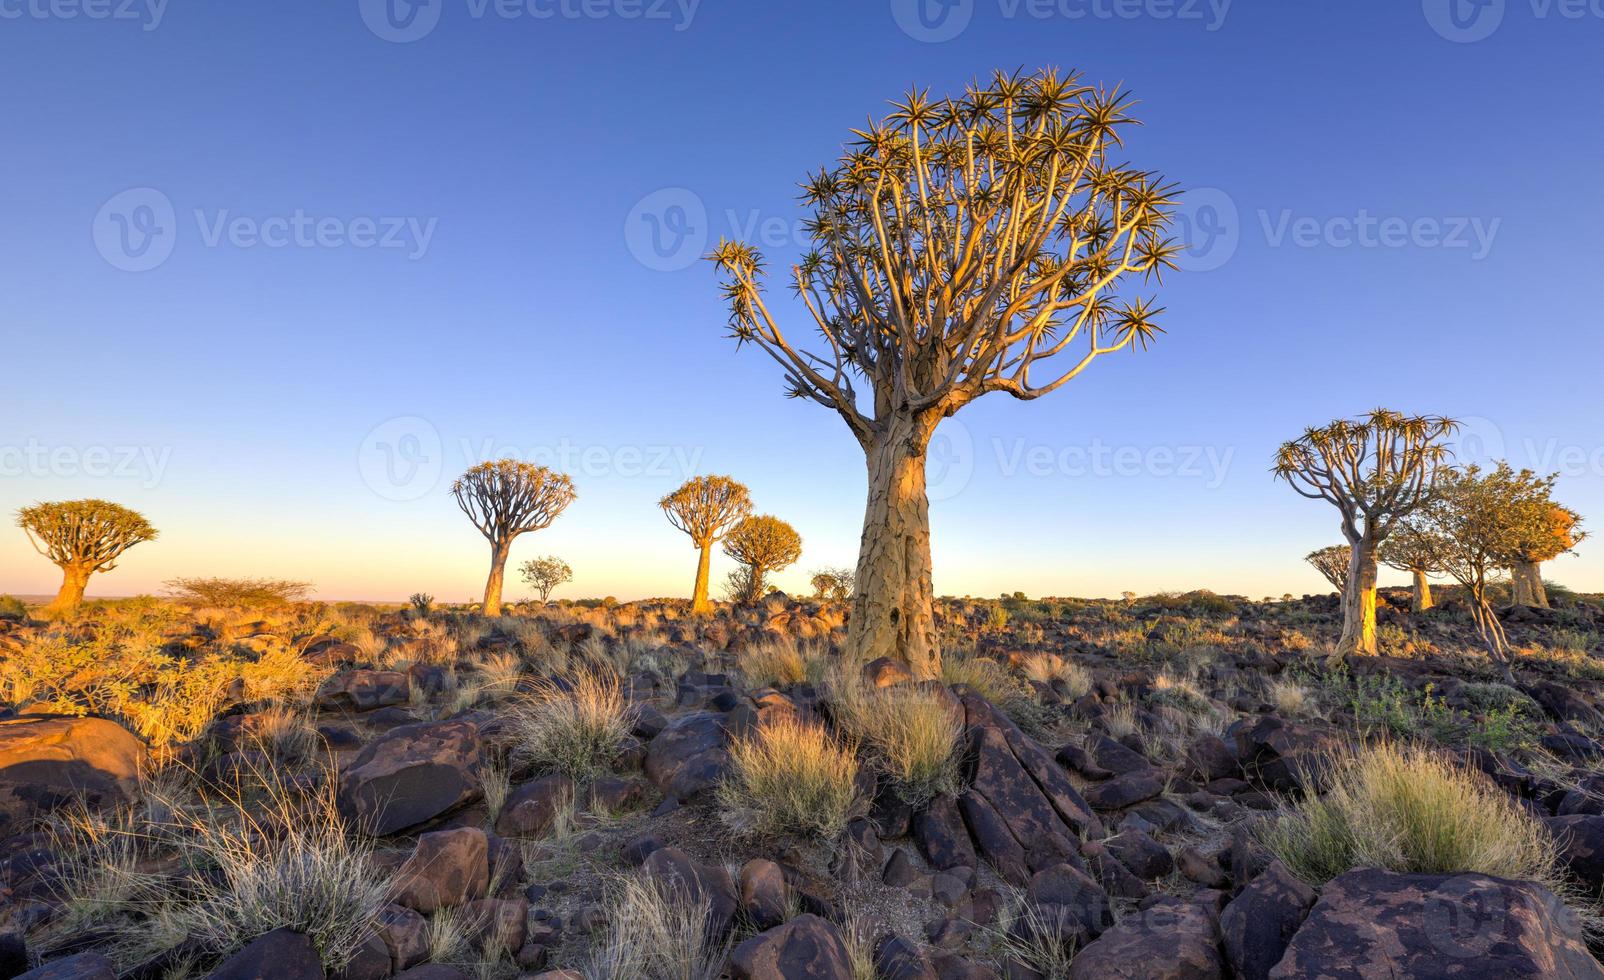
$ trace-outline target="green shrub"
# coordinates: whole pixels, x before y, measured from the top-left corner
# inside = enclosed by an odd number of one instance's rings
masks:
[[[0,620],[19,621],[26,619],[27,615],[26,607],[21,601],[10,595],[0,595]]]

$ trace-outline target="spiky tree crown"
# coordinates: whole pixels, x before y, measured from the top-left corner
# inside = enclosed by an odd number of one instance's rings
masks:
[[[92,573],[114,569],[116,560],[130,547],[158,537],[158,531],[138,512],[105,500],[85,499],[72,501],[41,503],[18,510],[17,525],[24,530],[35,549],[58,566],[84,568]]]
[[[790,566],[801,556],[802,540],[794,528],[786,522],[770,515],[757,515],[745,518],[736,525],[724,539],[723,548],[726,555],[740,563],[767,571],[777,571]]]
[[[722,274],[734,337],[760,346],[784,366],[791,396],[810,399],[837,410],[862,439],[892,410],[952,412],[981,394],[1000,390],[1022,399],[1035,398],[1065,384],[1101,355],[1153,341],[1160,311],[1151,299],[1119,295],[1127,278],[1160,276],[1180,250],[1167,234],[1177,191],[1157,175],[1115,161],[1133,102],[1126,93],[1083,84],[1079,75],[1044,70],[1028,76],[997,73],[988,84],[974,83],[961,96],[934,100],[922,89],[911,92],[883,119],[858,131],[838,162],[803,183],[812,248],[793,270],[793,285],[825,342],[820,353],[799,350],[781,333],[764,299],[764,256],[748,242],[722,241],[710,257]],[[873,395],[872,415],[860,408],[854,379],[867,379]],[[1069,349],[1079,352],[1045,367],[1046,378],[1031,378],[1032,369]]]
[[[576,492],[569,477],[537,465],[512,459],[481,463],[468,470],[453,483],[451,491],[459,506],[486,538],[495,544],[503,544],[520,534],[545,528],[576,498]]]
[[[752,506],[748,489],[729,476],[709,475],[694,477],[660,500],[659,504],[672,524],[692,538],[694,546],[701,547],[711,544],[731,525],[750,514]]]
[[[1426,501],[1441,466],[1450,455],[1444,441],[1458,429],[1458,422],[1439,416],[1408,416],[1386,409],[1377,409],[1357,420],[1338,420],[1319,428],[1309,428],[1300,438],[1283,444],[1277,453],[1273,472],[1304,496],[1333,503],[1342,513],[1344,533],[1352,543],[1358,541],[1360,522],[1376,541],[1384,540],[1396,522]]]

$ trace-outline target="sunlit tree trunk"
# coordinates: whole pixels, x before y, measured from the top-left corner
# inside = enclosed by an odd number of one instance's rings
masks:
[[[493,544],[491,551],[491,567],[485,590],[482,606],[482,614],[488,616],[501,616],[501,607],[505,568],[510,552],[510,542]]]
[[[1510,569],[1513,589],[1513,604],[1519,606],[1551,608],[1541,576],[1540,565],[1535,562],[1518,563]]]
[[[709,581],[711,548],[713,544],[712,540],[696,542],[700,553],[692,600],[692,614],[704,614],[712,611],[712,604],[709,597]]]
[[[1413,569],[1411,573],[1413,582],[1413,611],[1418,612],[1423,612],[1432,608],[1434,604],[1430,583],[1425,572],[1419,569]]]
[[[79,606],[83,600],[87,585],[93,570],[83,566],[68,565],[63,567],[64,579],[56,597],[44,610],[45,614],[56,615],[70,612]]]
[[[940,675],[940,653],[934,619],[925,451],[935,424],[925,421],[895,419],[889,429],[867,447],[868,497],[856,577],[856,587],[849,627],[849,646],[864,663],[884,656],[906,663],[916,679],[932,679]]]
[[[1344,616],[1343,629],[1336,651],[1341,654],[1374,655],[1378,652],[1376,630],[1377,580],[1376,543],[1367,537],[1360,536],[1354,541],[1347,586],[1342,596]]]

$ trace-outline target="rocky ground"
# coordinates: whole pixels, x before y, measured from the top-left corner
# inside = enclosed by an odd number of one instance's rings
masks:
[[[1381,658],[1331,658],[1339,617],[1335,596],[1261,602],[1199,593],[1117,601],[945,601],[946,671],[926,686],[962,722],[960,784],[911,804],[867,758],[857,774],[857,807],[837,839],[761,835],[731,818],[727,794],[732,742],[788,718],[839,728],[830,682],[846,613],[838,606],[771,596],[762,607],[693,620],[677,602],[522,610],[495,623],[462,611],[345,610],[337,620],[164,613],[155,645],[166,671],[106,704],[172,695],[192,670],[238,658],[193,728],[122,708],[115,719],[61,713],[75,704],[102,704],[101,688],[57,678],[42,692],[12,679],[0,718],[0,978],[334,977],[357,980],[493,977],[979,978],[1604,977],[1588,941],[1604,876],[1603,607],[1583,596],[1503,616],[1518,650],[1512,687],[1476,648],[1469,616],[1453,602],[1411,614],[1405,592],[1384,596]],[[1426,744],[1487,778],[1548,831],[1567,892],[1459,868],[1425,874],[1363,866],[1311,883],[1276,859],[1260,830],[1304,793],[1318,793],[1344,748],[1381,740]],[[602,768],[575,775],[522,759],[517,708],[530,693],[569,690],[579,666],[616,671],[628,702],[628,733]],[[16,664],[67,658],[110,633],[105,616],[71,626],[0,620],[0,656]],[[871,689],[914,684],[896,663],[861,667]],[[265,688],[258,667],[304,664],[306,677]],[[689,909],[692,939],[666,921],[673,908]],[[652,946],[657,959],[624,958],[618,946]]]

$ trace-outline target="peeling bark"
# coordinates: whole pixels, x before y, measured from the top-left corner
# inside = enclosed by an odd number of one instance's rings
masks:
[[[1511,569],[1514,605],[1541,608],[1550,608],[1545,586],[1542,580],[1539,563],[1533,562],[1516,564]]]
[[[56,597],[44,610],[48,615],[69,612],[76,608],[83,600],[87,585],[93,569],[81,566],[69,565],[62,566],[64,579]]]
[[[1378,651],[1376,634],[1377,580],[1376,543],[1367,537],[1360,537],[1353,545],[1347,585],[1342,597],[1344,617],[1343,630],[1336,649],[1339,654],[1375,655]]]
[[[486,586],[482,607],[482,614],[486,616],[501,616],[501,604],[506,563],[510,554],[511,541],[491,545],[491,567]]]
[[[700,553],[692,600],[692,615],[711,613],[713,607],[709,597],[710,554],[713,542],[710,539],[696,543]]]
[[[862,663],[885,656],[906,663],[916,679],[932,679],[940,674],[940,651],[934,619],[925,451],[935,427],[935,420],[894,418],[890,430],[867,446],[868,497],[860,549],[848,644]]]

